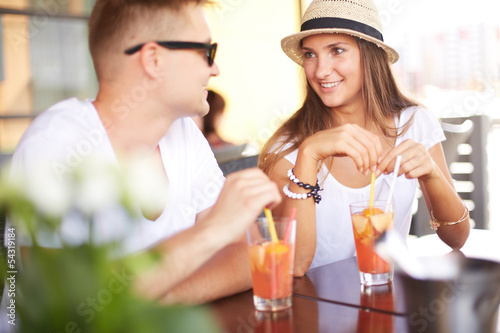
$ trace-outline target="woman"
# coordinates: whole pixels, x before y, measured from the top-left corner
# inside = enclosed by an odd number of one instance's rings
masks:
[[[404,95],[398,88],[389,66],[399,59],[398,53],[383,42],[380,17],[372,0],[314,0],[304,14],[301,31],[282,39],[282,49],[290,58],[303,67],[307,81],[307,94],[303,106],[286,122],[277,131],[264,147],[258,164],[283,190],[284,201],[272,212],[276,215],[288,215],[293,207],[297,208],[297,233],[295,275],[301,276],[310,268],[355,256],[354,242],[348,204],[369,199],[371,172],[376,173],[375,198],[386,200],[397,155],[402,156],[398,176],[394,191],[395,228],[404,238],[408,235],[411,218],[411,208],[418,180],[439,237],[453,249],[459,249],[467,239],[469,232],[468,210],[455,190],[446,163],[441,143],[445,138],[438,121],[424,108]]]

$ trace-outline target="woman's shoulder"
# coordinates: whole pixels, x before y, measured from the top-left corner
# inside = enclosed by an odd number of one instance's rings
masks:
[[[420,121],[425,121],[432,120],[437,121],[437,117],[427,108],[421,105],[411,106],[406,108],[401,111],[399,116],[400,118],[400,123],[403,124],[413,120]]]
[[[444,134],[438,118],[429,110],[422,106],[412,106],[401,111],[400,116],[400,129],[405,129],[402,139],[412,139],[425,145],[427,149],[439,142],[445,140]]]
[[[279,154],[279,153],[288,149],[292,147],[296,141],[297,140],[293,138],[291,139],[287,136],[281,136],[271,145],[269,151],[270,153]]]
[[[295,138],[290,139],[289,137],[285,136],[281,136],[274,141],[269,147],[266,154],[273,154],[278,155],[284,153],[281,158],[284,158],[294,164],[297,156],[298,149],[295,149],[290,150],[296,142]],[[287,150],[291,151],[286,152]]]

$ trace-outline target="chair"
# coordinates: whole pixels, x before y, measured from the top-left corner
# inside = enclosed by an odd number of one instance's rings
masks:
[[[472,120],[468,119],[459,124],[448,122],[443,121],[441,125],[444,131],[446,137],[446,141],[442,142],[443,149],[445,152],[448,165],[450,168],[450,165],[458,160],[459,156],[459,145],[464,143],[468,141],[472,133],[474,128],[474,124]]]
[[[256,167],[258,163],[258,155],[251,155],[253,156],[248,156],[227,161],[220,163],[219,162],[219,166],[223,172],[223,173],[225,177],[229,174],[243,169],[254,167]]]
[[[448,166],[458,193],[464,200],[469,208],[472,228],[486,229],[489,217],[488,210],[488,204],[489,196],[487,190],[488,181],[486,148],[487,136],[490,124],[488,116],[473,116],[469,117],[449,118],[441,119],[446,139],[442,144]],[[435,232],[429,226],[430,217],[424,200],[421,196],[418,200],[418,207],[417,212],[413,217],[410,234],[420,236]]]
[[[238,159],[242,157],[244,152],[247,147],[247,144],[241,144],[243,145],[234,146],[230,146],[214,149],[213,150],[214,155],[218,163],[222,163],[234,160],[234,159]]]

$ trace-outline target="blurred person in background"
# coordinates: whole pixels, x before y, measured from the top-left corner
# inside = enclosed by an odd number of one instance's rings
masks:
[[[211,146],[212,150],[216,150],[222,148],[230,146],[234,146],[234,144],[223,139],[221,137],[218,131],[220,127],[223,118],[226,105],[225,99],[218,93],[212,90],[208,90],[207,101],[210,107],[209,111],[207,115],[203,117],[203,126],[202,130],[204,135]]]
[[[192,118],[203,133],[209,144],[218,162],[221,163],[239,158],[245,155],[254,155],[251,151],[257,150],[253,146],[246,143],[239,145],[233,143],[225,140],[220,136],[219,129],[225,113],[226,105],[224,97],[220,94],[212,90],[208,90],[207,102],[210,106],[208,114],[203,117],[196,116]]]

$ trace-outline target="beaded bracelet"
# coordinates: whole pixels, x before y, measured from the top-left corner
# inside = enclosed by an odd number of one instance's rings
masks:
[[[312,195],[311,193],[296,193],[289,190],[289,186],[290,185],[286,184],[283,189],[284,194],[288,197],[292,199],[306,199]]]
[[[315,186],[301,182],[294,174],[294,168],[290,168],[287,173],[289,179],[300,187],[311,191],[308,193],[297,193],[290,191],[288,184],[284,185],[283,191],[286,196],[292,199],[306,199],[312,196],[316,204],[319,204],[322,198],[317,192],[324,190],[318,185],[318,179]]]
[[[287,173],[289,180],[293,182],[298,185],[298,186],[308,190],[311,189],[315,189],[318,191],[323,190],[319,187],[318,183],[318,179],[316,185],[314,186],[310,184],[306,184],[300,181],[294,174],[294,168],[290,168]]]
[[[464,202],[464,205],[465,209],[462,216],[458,221],[450,222],[443,222],[436,219],[433,215],[432,210],[430,212],[431,219],[430,222],[431,228],[436,231],[437,231],[439,227],[443,225],[448,226],[457,224],[462,222],[466,220],[469,216],[469,211],[467,207]]]

